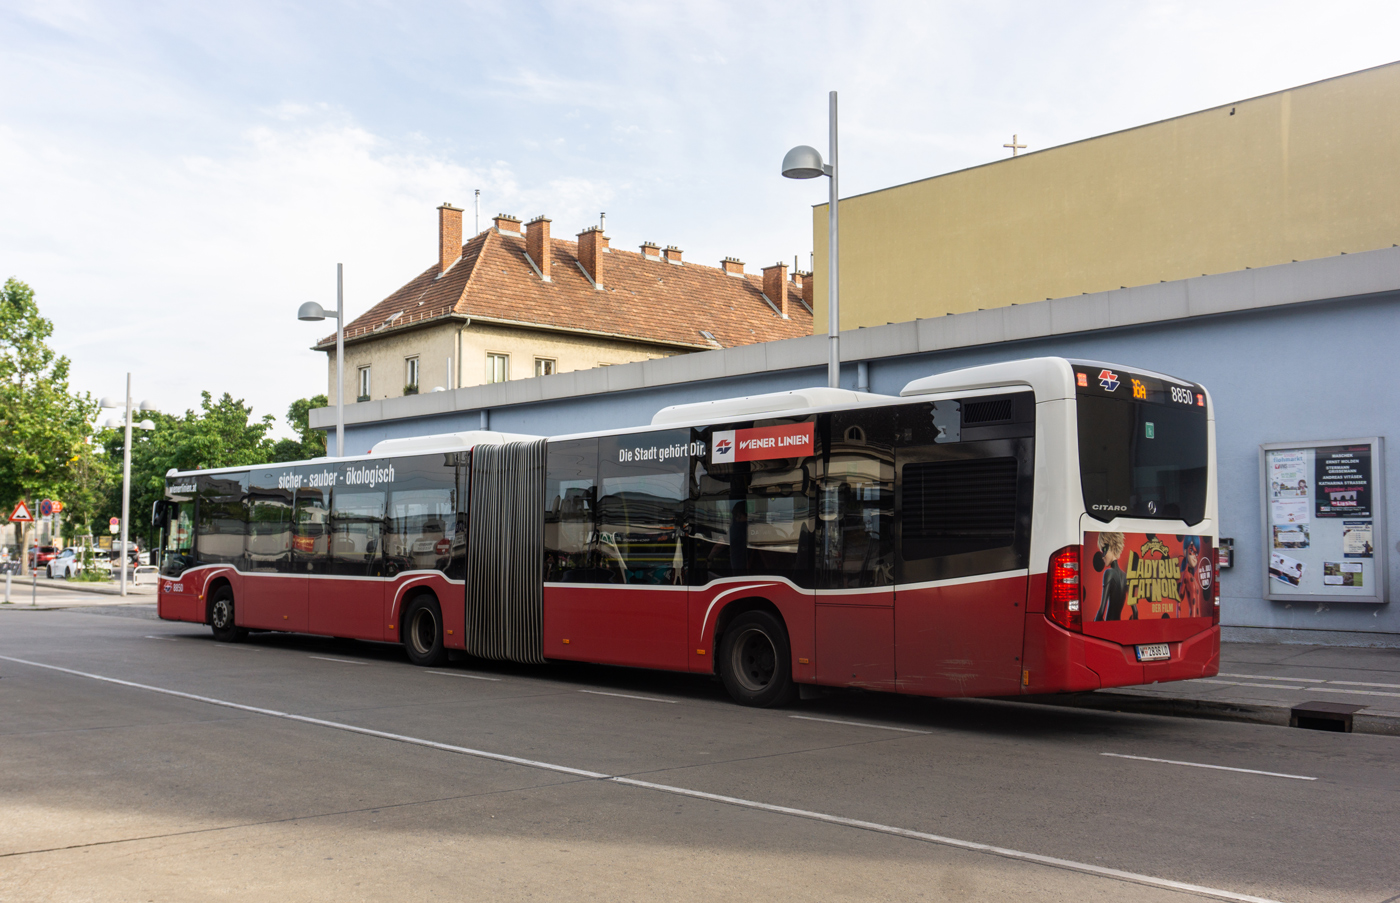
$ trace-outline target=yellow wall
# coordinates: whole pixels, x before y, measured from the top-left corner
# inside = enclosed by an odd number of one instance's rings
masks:
[[[1400,241],[1400,62],[1305,86],[855,197],[841,200],[841,326],[846,329],[1028,302],[1386,247]],[[827,321],[827,204],[814,208],[815,330],[824,334]]]

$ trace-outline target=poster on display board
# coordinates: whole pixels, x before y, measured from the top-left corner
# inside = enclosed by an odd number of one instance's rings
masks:
[[[1385,603],[1387,588],[1386,542],[1382,438],[1369,438],[1268,444],[1260,446],[1261,501],[1265,558],[1265,598],[1275,601],[1305,600],[1323,602]]]

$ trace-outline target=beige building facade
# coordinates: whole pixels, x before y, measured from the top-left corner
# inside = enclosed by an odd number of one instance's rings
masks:
[[[347,344],[343,387],[347,403],[382,399],[420,392],[475,386],[507,379],[527,378],[663,357],[686,350],[601,336],[549,331],[531,327],[496,324],[462,316],[364,342]],[[328,353],[329,404],[336,404],[336,357],[333,347]],[[416,374],[412,392],[407,392]]]
[[[841,328],[846,329],[973,311],[1390,247],[1400,240],[1400,65],[1396,63],[841,200]],[[813,209],[814,265],[813,322],[823,332],[827,321],[827,204]]]

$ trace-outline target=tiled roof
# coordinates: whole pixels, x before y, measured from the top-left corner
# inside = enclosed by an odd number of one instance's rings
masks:
[[[602,291],[595,289],[578,264],[577,242],[552,238],[551,282],[543,282],[525,257],[525,237],[490,228],[465,243],[462,257],[440,277],[436,263],[346,326],[345,338],[351,341],[399,330],[433,319],[457,315],[701,349],[724,348],[812,334],[812,317],[794,284],[789,284],[788,319],[784,319],[764,300],[762,275],[731,275],[718,268],[690,263],[676,264],[613,247],[602,253]],[[315,346],[319,351],[335,347],[333,334]]]

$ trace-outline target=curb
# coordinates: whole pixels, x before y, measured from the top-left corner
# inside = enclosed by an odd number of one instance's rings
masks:
[[[1095,691],[1089,693],[1022,697],[1020,701],[1044,705],[1131,713],[1224,720],[1286,727],[1290,724],[1291,707],[1186,698],[1163,697]],[[1353,716],[1353,732],[1400,736],[1400,716],[1360,711]]]

